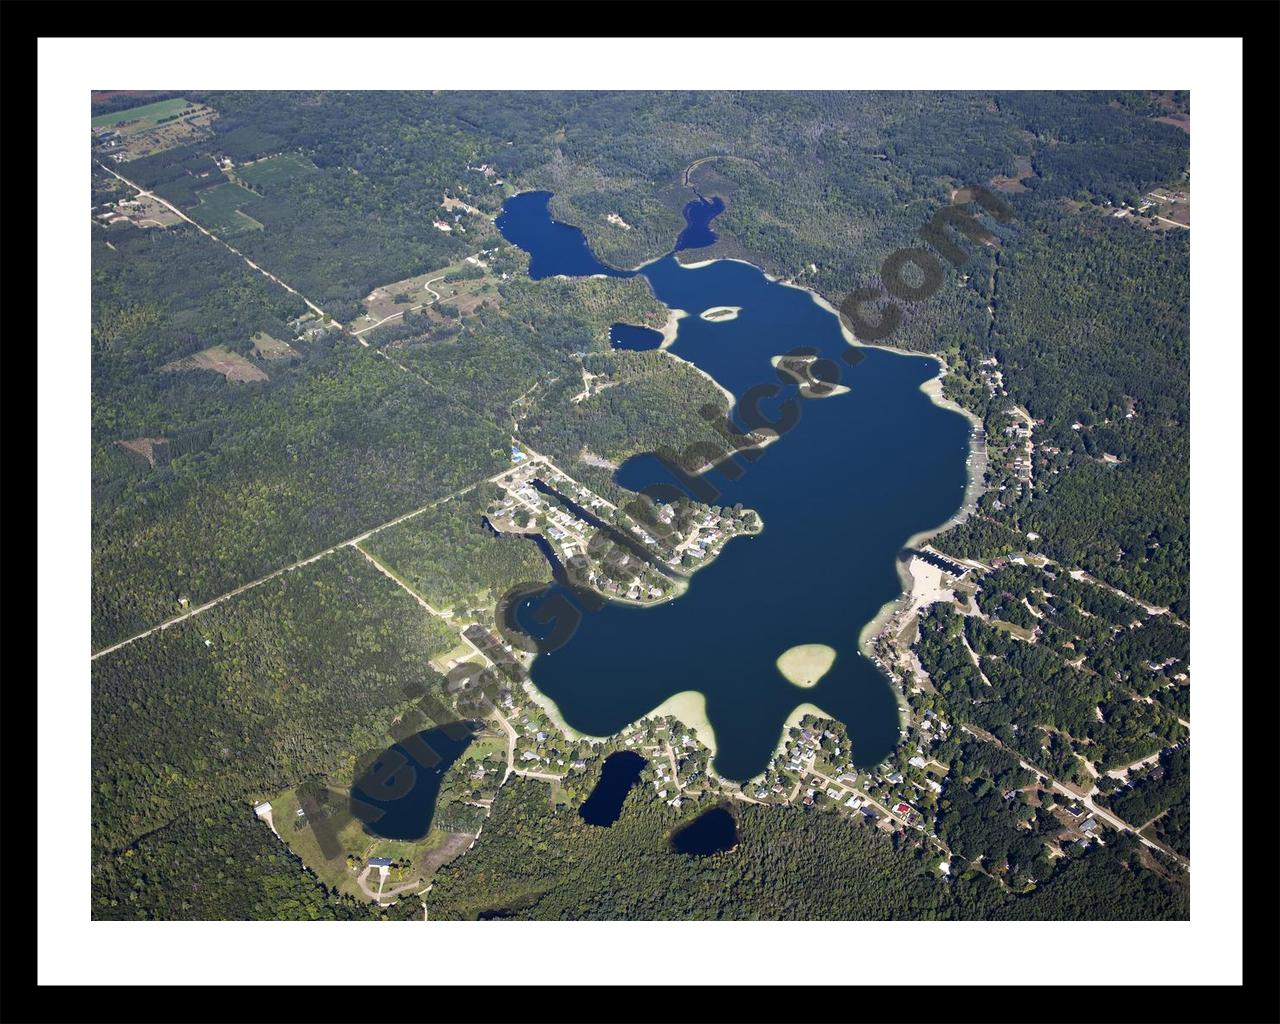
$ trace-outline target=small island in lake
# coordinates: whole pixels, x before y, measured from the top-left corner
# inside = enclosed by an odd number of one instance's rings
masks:
[[[825,398],[848,393],[850,389],[847,385],[829,383],[813,375],[812,366],[818,358],[816,355],[780,355],[772,357],[771,363],[775,368],[791,377],[800,386],[803,397],[810,398]]]
[[[718,322],[727,321],[735,319],[741,311],[742,307],[738,306],[718,306],[707,309],[700,314],[700,318],[707,321]]]

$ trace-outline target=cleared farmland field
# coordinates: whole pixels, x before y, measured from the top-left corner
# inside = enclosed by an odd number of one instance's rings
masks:
[[[129,122],[128,131],[140,131],[152,128],[162,119],[190,108],[196,109],[189,101],[183,98],[176,98],[100,115],[91,120],[92,127],[107,127]]]

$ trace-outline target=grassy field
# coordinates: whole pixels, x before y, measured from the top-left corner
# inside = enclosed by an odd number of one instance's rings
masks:
[[[1033,631],[1003,620],[993,619],[990,624],[995,628],[1001,630],[1027,642],[1034,642],[1034,635]]]
[[[176,98],[100,115],[91,120],[92,127],[108,127],[130,122],[124,130],[131,132],[147,130],[154,127],[162,119],[181,112],[194,105],[184,98]]]
[[[264,359],[277,359],[288,358],[298,354],[288,343],[263,332],[258,332],[252,336],[251,340],[253,345],[254,354]]]
[[[165,365],[162,369],[168,371],[181,371],[201,369],[210,369],[222,374],[228,382],[244,382],[268,379],[268,375],[244,357],[222,345],[217,345],[204,350],[194,355]]]
[[[461,845],[453,834],[433,827],[421,841],[409,842],[383,839],[368,835],[359,821],[353,818],[339,829],[337,838],[344,855],[331,861],[324,857],[312,828],[303,816],[298,816],[299,802],[295,789],[268,796],[277,832],[290,849],[327,884],[359,899],[367,899],[356,881],[359,871],[349,868],[344,858],[346,854],[352,854],[366,861],[371,857],[384,857],[394,860],[407,860],[411,863],[410,877],[417,875],[423,885],[441,861],[450,858],[472,840],[466,834]],[[376,872],[370,881],[372,890],[377,890]],[[335,799],[345,799],[345,794],[334,791]]]
[[[233,183],[227,182],[200,192],[201,203],[190,212],[191,216],[210,230],[220,234],[232,234],[249,230],[263,230],[262,224],[240,211],[239,207],[257,198],[255,194]]]
[[[465,643],[459,643],[456,647],[433,660],[433,664],[442,674],[447,673],[451,662],[459,662],[471,660],[476,657],[474,649]]]
[[[286,185],[291,181],[308,176],[316,171],[316,167],[307,159],[297,154],[283,154],[235,168],[235,176],[253,188],[261,190],[264,194],[277,185]]]
[[[470,315],[482,302],[501,303],[501,298],[496,289],[498,279],[489,272],[469,280],[447,281],[442,279],[452,273],[482,269],[465,261],[459,261],[444,268],[379,287],[363,300],[366,312],[350,325],[356,331],[371,327],[389,316],[419,307],[429,308],[427,314],[438,320],[445,320],[429,309],[438,294],[442,303],[457,307],[460,316]],[[396,301],[397,297],[407,297],[408,301]]]

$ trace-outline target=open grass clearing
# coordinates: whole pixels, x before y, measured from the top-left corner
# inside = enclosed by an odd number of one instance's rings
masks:
[[[315,173],[317,169],[313,163],[299,154],[286,153],[237,166],[234,170],[234,177],[244,182],[251,188],[266,194],[276,187],[286,186],[291,182],[307,177]]]
[[[260,358],[271,360],[289,358],[299,354],[288,343],[263,332],[257,332],[251,338],[254,354]]]
[[[256,194],[229,181],[200,191],[201,203],[189,212],[192,217],[213,232],[227,235],[248,230],[263,230],[263,225],[238,208],[259,198]]]
[[[464,260],[430,272],[378,287],[362,301],[366,312],[351,325],[354,330],[362,330],[390,317],[421,306],[425,312],[439,298],[442,304],[456,307],[461,316],[469,315],[482,303],[487,301],[497,305],[502,301],[496,287],[497,280],[486,268]],[[446,281],[451,274],[485,272],[481,275],[465,280]]]
[[[1035,638],[1034,634],[1031,630],[1024,628],[1003,620],[992,619],[991,624],[994,628],[1008,633],[1019,639],[1028,642],[1034,642]]]
[[[131,223],[140,228],[165,228],[182,223],[182,218],[156,199],[148,197],[141,197],[136,199],[125,199],[116,204],[116,209],[119,214],[128,218]]]

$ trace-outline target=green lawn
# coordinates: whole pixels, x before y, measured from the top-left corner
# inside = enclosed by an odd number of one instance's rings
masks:
[[[507,746],[507,741],[505,732],[499,735],[484,736],[474,741],[466,752],[466,758],[481,761],[490,753],[497,754],[504,763]]]

